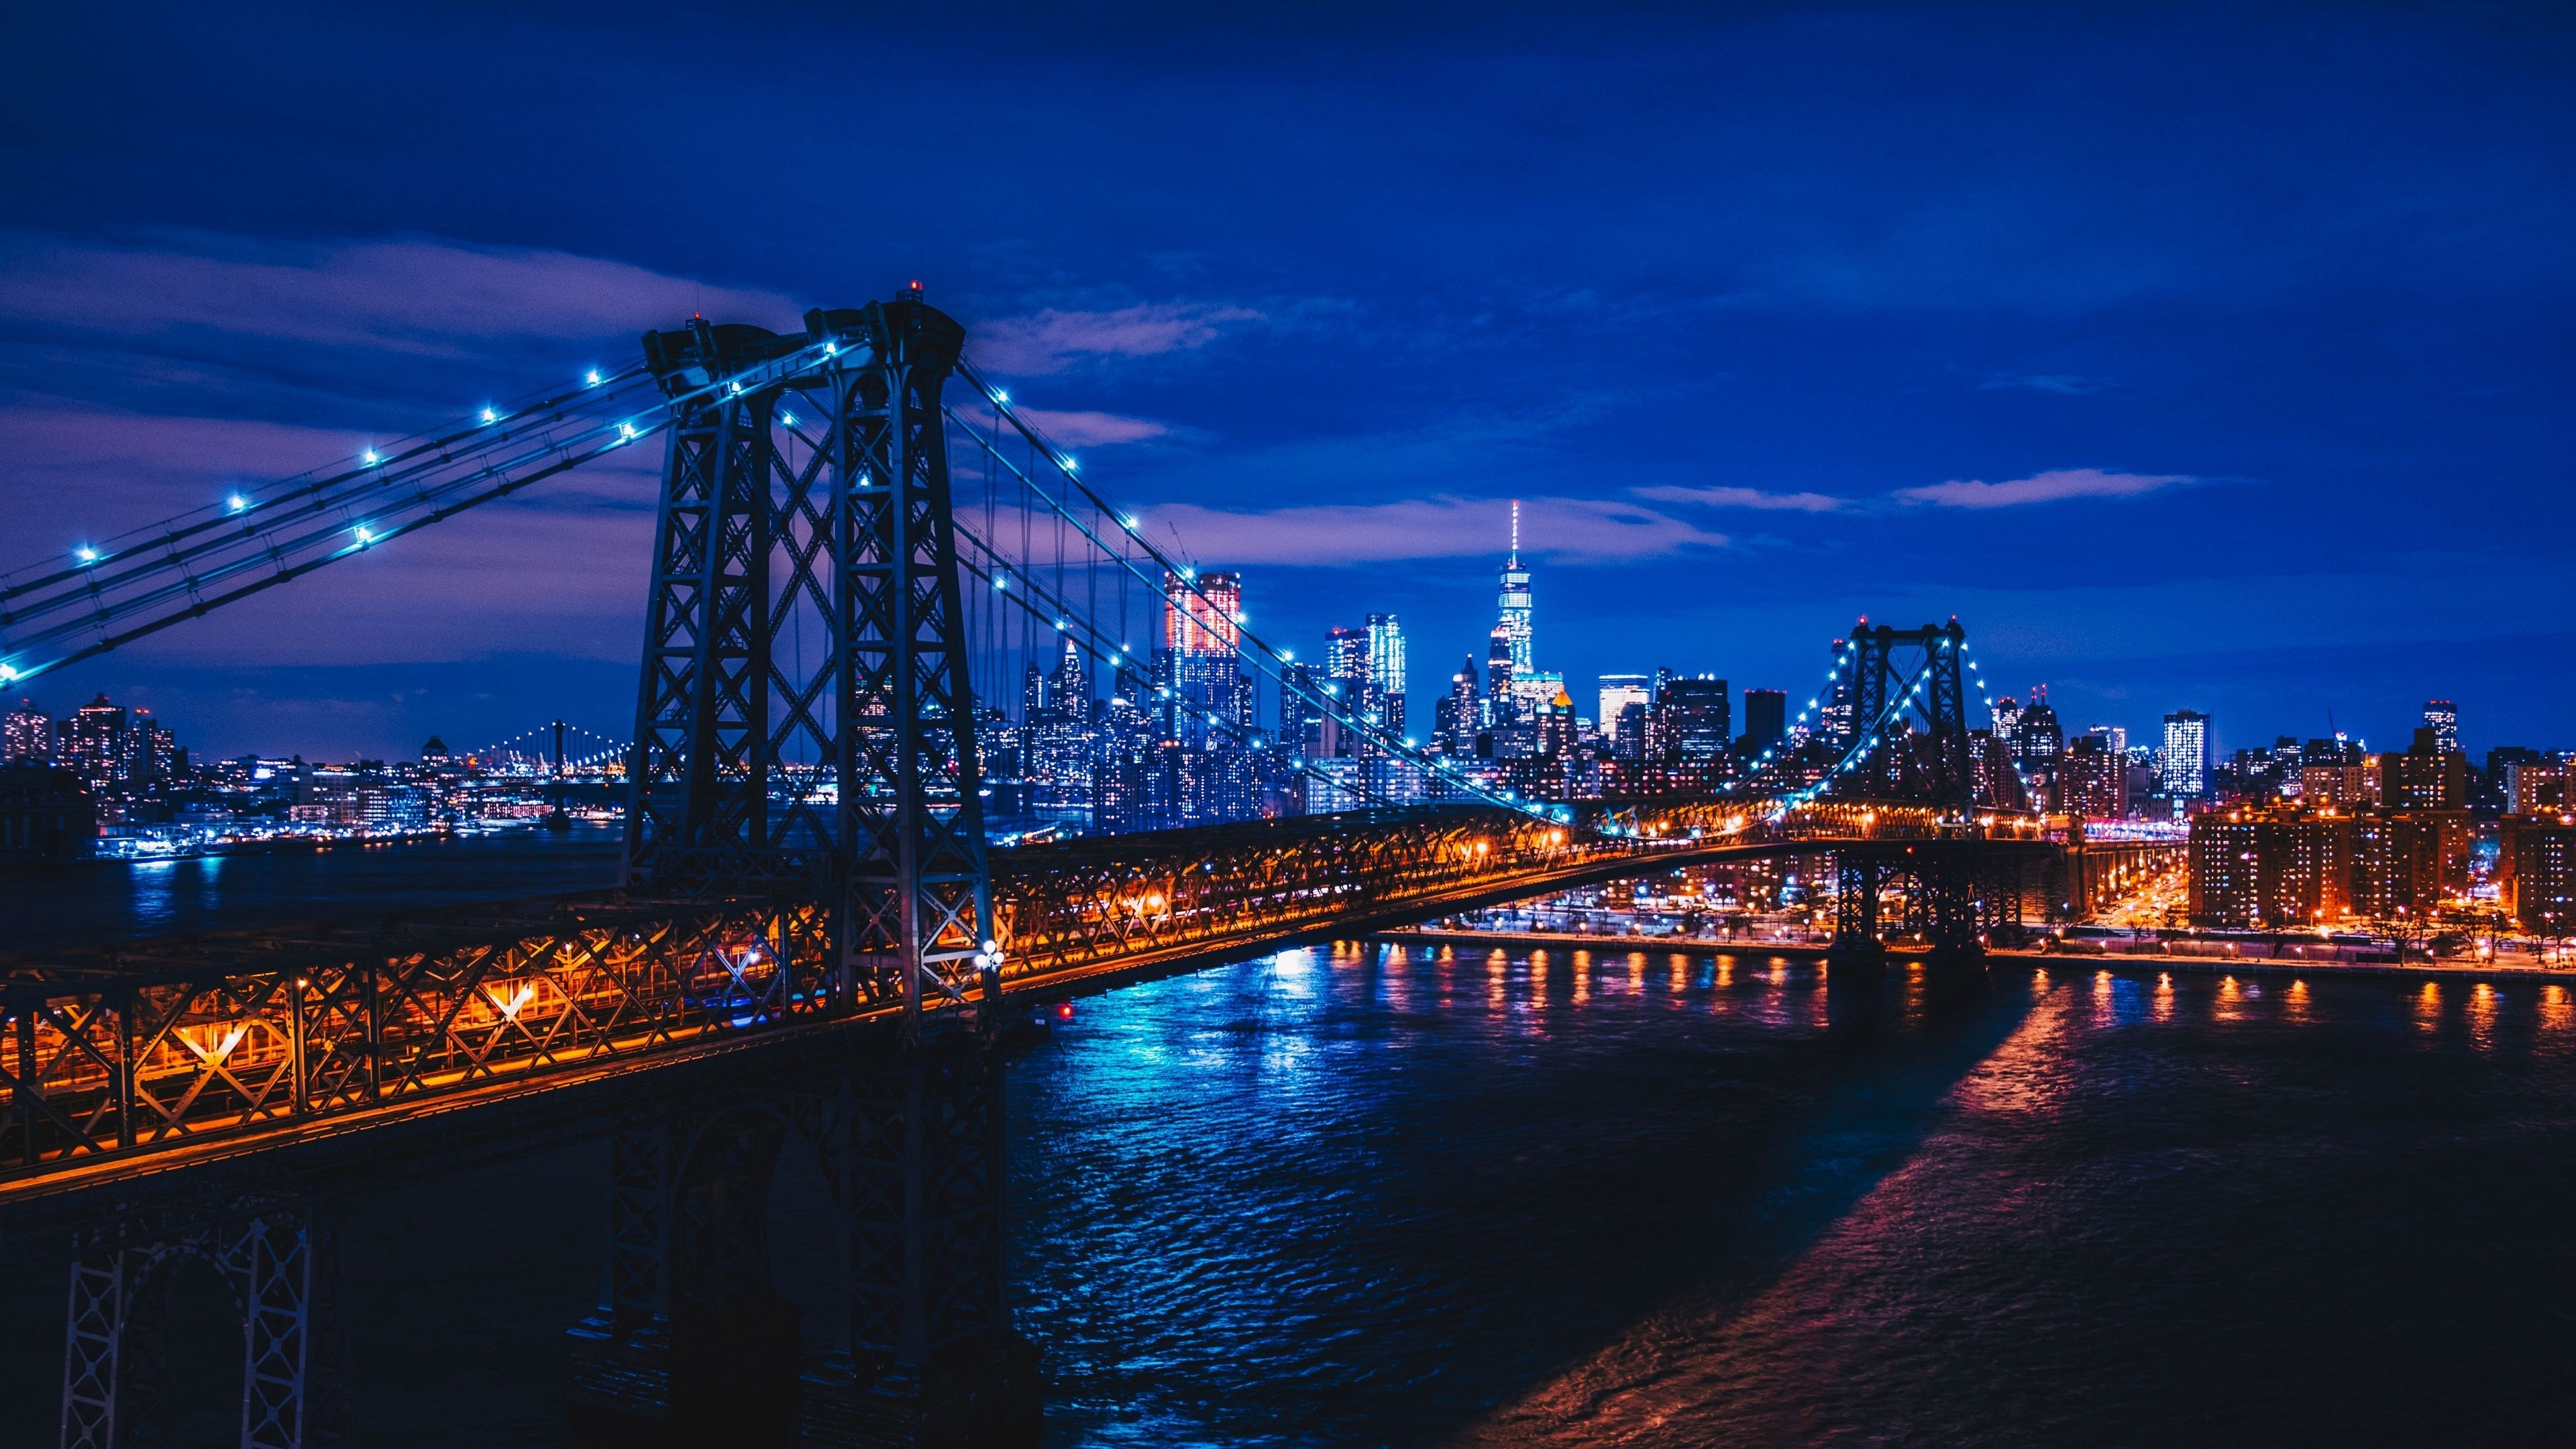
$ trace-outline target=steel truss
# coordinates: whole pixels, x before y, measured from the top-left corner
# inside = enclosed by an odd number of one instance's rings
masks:
[[[0,1183],[61,1173],[88,1160],[153,1155],[522,1082],[531,1087],[651,1062],[744,1036],[893,1009],[839,992],[831,910],[813,898],[678,902],[607,893],[454,910],[291,935],[243,932],[10,965],[0,979]],[[1558,871],[1627,856],[1637,847],[1594,840],[1502,810],[1436,809],[1256,823],[1024,850],[1006,855],[1000,887],[1010,988],[1035,987],[1080,971],[1246,946],[1417,903],[1430,909],[1468,889],[1544,888]]]
[[[337,1315],[337,1259],[333,1234],[313,1208],[271,1205],[256,1207],[252,1216],[219,1215],[179,1231],[156,1231],[128,1221],[89,1231],[78,1239],[71,1271],[59,1443],[66,1449],[115,1449],[165,1441],[158,1394],[167,1349],[161,1312],[172,1272],[184,1258],[200,1259],[222,1279],[239,1311],[244,1355],[240,1439],[243,1449],[292,1449],[344,1442],[345,1330]]]
[[[1842,792],[1854,796],[1899,798],[1918,804],[1966,809],[1976,804],[1964,684],[1964,628],[1954,619],[1946,625],[1900,630],[1886,625],[1857,627],[1852,635],[1855,669],[1852,685],[1852,717],[1862,736],[1854,745],[1864,762],[1852,772]],[[1922,660],[1909,677],[1898,667],[1898,650],[1921,650]],[[1912,733],[1912,718],[1918,711],[1927,728],[1921,736]]]
[[[964,340],[962,327],[910,297],[861,309],[809,312],[804,337],[705,323],[645,337],[646,362],[673,399],[631,769],[627,878],[662,890],[722,894],[810,881],[832,901],[836,998],[901,1003],[914,1022],[926,1003],[961,1005],[993,986],[992,907],[983,833],[941,397]],[[775,361],[820,350],[822,360],[779,380]]]
[[[1925,941],[1936,964],[1979,962],[1989,945],[2019,945],[2024,921],[2025,883],[2030,863],[2041,851],[2007,847],[2010,843],[1960,839],[1904,842],[1845,842],[1833,848],[1837,877],[1837,926],[1833,948],[1838,959],[1869,959],[1878,953],[1886,926]],[[1891,887],[1902,891],[1901,915],[1892,923],[1882,917],[1882,894]]]
[[[1036,981],[1104,964],[1139,964],[1159,957],[1198,954],[1238,940],[1274,938],[1448,896],[1475,886],[1538,876],[1581,863],[1626,857],[1636,852],[1502,809],[1461,808],[1422,812],[1385,811],[1262,822],[1020,849],[997,887],[1006,946],[1005,986]]]
[[[696,904],[576,897],[418,917],[302,937],[240,932],[13,969],[0,979],[0,1182],[108,1155],[165,1153],[211,1138],[280,1128],[533,1078],[643,1059],[700,1042],[819,1016],[829,1008],[825,915],[814,902]]]

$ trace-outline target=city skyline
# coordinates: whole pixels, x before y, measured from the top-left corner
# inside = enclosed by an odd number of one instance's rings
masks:
[[[1682,667],[1663,661],[1623,666],[1585,679],[1537,669],[1536,572],[1519,560],[1519,501],[1510,500],[1507,507],[1499,623],[1483,631],[1496,644],[1490,661],[1473,652],[1468,658],[1482,669],[1500,661],[1501,639],[1510,638],[1515,671],[1544,676],[1576,695],[1578,713],[1596,698],[1607,702],[1614,687],[1649,686],[1658,673],[1733,681],[1736,692],[1775,691],[1794,699],[1817,689],[1820,680],[1759,681],[1726,674],[1719,668]],[[2401,738],[2438,706],[2450,711],[2440,725],[2451,744],[2477,755],[2498,747],[2557,748],[2555,735],[2511,740],[2479,730],[2473,709],[2470,735],[2461,735],[2458,709],[2448,699],[2427,699],[2412,717],[2402,715],[2377,730],[2357,729],[2329,715],[2322,730],[2239,721],[2230,734],[2226,723],[2187,704],[2169,707],[2136,732],[2146,737],[2171,738],[2173,709],[2202,722],[2204,756],[2213,763],[2226,753],[2289,738],[2347,738],[2364,745],[2375,731],[2383,739]],[[1239,646],[1240,628],[1231,618],[1245,609],[1246,573],[1220,568],[1186,584],[1176,576],[1167,577],[1161,637],[1163,648],[1179,656],[1230,658]],[[1371,683],[1386,692],[1384,640],[1393,640],[1392,694],[1403,700],[1408,642],[1392,611],[1361,609],[1361,626],[1330,625],[1320,633],[1316,658],[1328,658],[1342,636],[1353,636],[1360,660],[1376,657]],[[279,748],[272,741],[225,738],[210,737],[206,758],[313,756],[317,759],[406,758],[404,745],[387,740]],[[1029,705],[1025,682],[1016,692],[1001,680],[977,680],[974,685],[985,704],[1010,708],[1025,722]],[[0,701],[0,716],[26,709],[40,709],[51,679],[15,689]],[[2091,718],[2065,724],[2065,735],[2113,733],[2125,741],[2132,728],[2127,722]],[[579,718],[581,710],[560,711],[542,700],[511,701],[501,707],[510,719],[523,720],[532,708],[551,717]],[[1395,718],[1397,730],[1429,742],[1434,734],[1425,706],[1416,706],[1413,719]],[[2027,690],[2043,700],[2050,685],[2043,681],[2021,688],[2003,682],[1997,690],[1998,702],[2007,706]],[[600,733],[624,727],[612,700],[610,709],[596,714]],[[1616,722],[1596,711],[1582,717],[1606,737],[1614,732]],[[2001,719],[1984,722],[2009,736],[2013,721],[2008,707]],[[430,734],[462,733],[450,725],[433,725]],[[130,706],[149,717],[153,707],[136,700]],[[94,703],[105,705],[108,691],[99,690]],[[75,709],[45,712],[69,718]]]
[[[904,113],[953,118],[915,137],[926,204],[895,212],[832,198],[812,226],[754,242],[714,211],[609,225],[681,158],[611,141],[660,130],[656,97],[700,84],[750,106],[780,93],[766,52],[692,48],[685,79],[645,41],[676,21],[621,19],[617,71],[539,83],[515,60],[600,31],[590,16],[525,11],[456,33],[422,19],[165,16],[103,36],[77,11],[36,17],[24,114],[63,144],[15,151],[25,183],[0,204],[14,350],[0,369],[13,566],[579,368],[623,362],[638,330],[701,312],[776,325],[919,278],[1147,526],[1254,580],[1282,637],[1318,638],[1356,583],[1428,649],[1485,629],[1491,510],[1520,497],[1560,670],[1573,682],[1666,662],[1799,689],[1818,633],[1853,617],[1968,620],[2003,679],[2047,683],[2067,716],[2144,730],[2181,705],[2269,733],[2390,732],[2425,698],[2463,696],[2473,742],[2546,738],[2571,701],[2525,662],[2562,641],[2544,545],[2570,521],[2553,424],[2569,379],[2563,266],[2566,26],[2395,11],[2327,27],[2314,16],[1954,18],[1893,12],[1651,18],[1613,44],[1586,18],[1505,13],[1473,34],[1396,17],[1085,29],[1014,15],[1045,46],[991,53],[964,30],[871,26]],[[54,707],[106,690],[239,741],[374,751],[594,699],[623,713],[649,521],[648,468],[557,488],[66,675]],[[465,192],[413,184],[533,135],[590,140],[596,164],[544,187],[503,168]],[[759,190],[795,190],[795,161],[692,136]],[[1353,38],[1377,67],[1418,81],[1349,98]],[[1366,228],[1331,222],[1354,187],[1380,199]],[[491,74],[508,104],[468,103],[457,73]],[[814,44],[860,43],[843,20],[812,17]],[[1083,97],[1079,135],[1035,122]],[[311,114],[402,121],[313,133]],[[1550,40],[1544,77],[1521,64],[1534,27]],[[294,105],[221,105],[245,83]]]

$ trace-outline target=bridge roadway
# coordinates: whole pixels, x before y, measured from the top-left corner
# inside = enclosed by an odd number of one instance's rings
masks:
[[[0,1209],[226,1161],[268,1183],[418,1157],[442,1160],[530,1138],[578,1133],[601,1112],[718,1079],[795,1071],[891,1033],[897,1010],[835,979],[826,913],[815,897],[677,901],[606,892],[503,902],[285,931],[227,933],[0,962]],[[1609,839],[1500,811],[1452,808],[1282,820],[1021,848],[994,855],[995,903],[1006,951],[1005,999],[1035,1004],[1578,885],[1734,858],[1834,851],[1860,842],[1838,823],[1660,840]]]

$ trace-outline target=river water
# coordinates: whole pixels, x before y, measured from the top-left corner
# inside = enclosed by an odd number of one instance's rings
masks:
[[[1439,952],[1378,947],[1290,953],[1091,998],[1011,1074],[1013,1265],[1020,1325],[1047,1354],[1051,1445],[1436,1445],[2566,1443],[2565,1367],[2576,1339],[2576,1003],[2562,986],[2368,978],[2248,981],[2000,967],[1983,997],[1944,1000],[1901,975],[1876,992],[1829,991],[1818,967],[1750,954]],[[588,1144],[345,1205],[363,1444],[559,1443],[562,1329],[596,1296],[602,1176]],[[0,1445],[51,1443],[62,1303],[60,1251],[0,1233]],[[809,1234],[787,1223],[773,1245],[786,1281]]]

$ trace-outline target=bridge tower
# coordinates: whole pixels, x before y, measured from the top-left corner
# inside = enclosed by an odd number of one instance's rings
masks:
[[[915,1029],[925,1006],[966,1006],[997,980],[969,677],[940,397],[964,342],[961,326],[915,297],[860,309],[808,312],[802,337],[734,323],[646,334],[645,357],[676,404],[664,468],[630,778],[626,868],[629,885],[685,896],[821,888],[834,903],[840,991],[855,999],[902,1002]],[[780,383],[759,376],[781,362],[805,362]]]
[[[1977,803],[1965,696],[1963,627],[1955,620],[1906,630],[1862,623],[1853,630],[1852,723],[1859,760],[1843,793],[1867,799],[1900,799],[1957,817],[1943,834],[1965,837],[1973,830],[1968,818]],[[1936,967],[1973,966],[1982,959],[1985,940],[2000,930],[2019,933],[2019,885],[2006,883],[1967,838],[1900,844],[1856,844],[1836,851],[1839,907],[1833,958],[1846,976],[1874,970],[1880,961],[1880,892],[1886,885],[1901,884],[1905,893],[1905,928],[1928,941]]]
[[[632,1120],[614,1143],[609,1262],[600,1310],[573,1330],[575,1423],[600,1442],[693,1442],[706,1424],[769,1425],[754,1438],[782,1444],[1007,1444],[1035,1441],[1035,1356],[1013,1331],[1003,1285],[1001,1066],[993,1029],[1000,987],[941,396],[965,333],[914,291],[894,301],[807,314],[801,336],[703,320],[643,337],[645,359],[671,401],[631,762],[624,872],[629,890],[667,898],[820,897],[831,922],[833,1009],[900,1008],[900,1030],[886,1051],[846,1053],[811,1076]],[[780,1267],[836,1274],[840,1309],[821,1356],[798,1367],[792,1343],[747,1369],[741,1332],[773,1305],[760,1205],[782,1141],[819,1151],[848,1247],[836,1264]],[[782,1395],[802,1412],[769,1424]]]
[[[1856,625],[1853,634],[1852,726],[1864,740],[1865,763],[1853,772],[1861,794],[1896,796],[1965,810],[1974,803],[1974,779],[1964,683],[1964,629],[1955,618],[1945,625],[1902,630],[1886,625]],[[1900,652],[1920,652],[1909,675],[1900,665]],[[1918,712],[1926,728],[1918,737],[1912,728]]]

